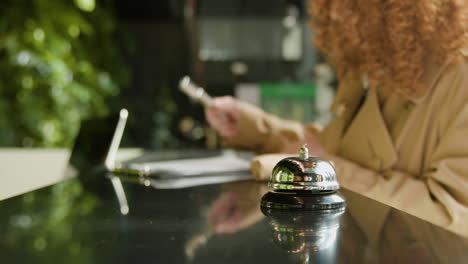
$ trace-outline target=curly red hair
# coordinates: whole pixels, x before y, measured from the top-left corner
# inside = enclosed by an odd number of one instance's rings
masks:
[[[358,77],[365,73],[372,84],[381,80],[391,84],[392,90],[407,95],[423,93],[427,88],[423,81],[423,75],[425,71],[425,62],[430,55],[438,63],[443,63],[449,57],[458,57],[460,49],[466,46],[467,40],[466,6],[465,1],[449,0],[311,0],[310,5],[316,45],[329,57],[336,68],[339,79],[350,73]]]

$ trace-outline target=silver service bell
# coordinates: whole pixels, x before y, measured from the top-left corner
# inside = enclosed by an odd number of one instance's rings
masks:
[[[332,163],[326,160],[315,157],[309,157],[307,145],[304,145],[300,151],[299,157],[290,157],[283,159],[277,163],[272,172],[269,185],[273,190],[264,195],[261,200],[261,204],[262,210],[266,208],[277,210],[301,209],[310,210],[328,210],[343,209],[346,205],[344,197],[337,192],[340,187],[337,178],[336,171]]]
[[[299,157],[289,157],[281,160],[273,169],[269,185],[274,191],[301,191],[324,192],[337,191],[340,187],[337,180],[335,168],[329,161],[315,157],[309,157],[307,145],[305,143],[300,150]]]

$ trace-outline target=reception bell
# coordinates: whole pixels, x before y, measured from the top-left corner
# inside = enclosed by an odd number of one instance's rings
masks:
[[[304,145],[300,150],[298,157],[290,157],[280,160],[273,169],[269,184],[272,191],[264,195],[261,202],[261,207],[281,209],[333,209],[340,208],[345,206],[345,199],[337,192],[340,187],[338,182],[335,168],[331,162],[317,157],[310,157],[307,145]]]

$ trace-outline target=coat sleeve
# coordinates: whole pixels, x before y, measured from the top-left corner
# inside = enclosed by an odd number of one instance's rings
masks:
[[[223,143],[225,147],[243,150],[250,150],[259,153],[275,153],[285,151],[286,147],[296,144],[301,144],[307,139],[307,135],[317,133],[319,129],[315,124],[305,125],[298,122],[283,119],[267,113],[255,106],[247,103],[240,102],[240,108],[241,114],[239,120],[239,135],[231,138],[223,138]]]

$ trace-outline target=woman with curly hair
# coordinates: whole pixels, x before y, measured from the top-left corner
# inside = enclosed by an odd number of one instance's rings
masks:
[[[307,142],[312,153],[334,162],[341,185],[447,228],[468,234],[468,64],[466,7],[464,1],[448,0],[418,0],[408,1],[386,0],[315,0],[310,2],[312,25],[316,33],[316,43],[336,70],[340,84],[331,109],[336,116],[324,129],[280,119],[252,106],[228,97],[216,98],[211,106],[206,109],[206,115],[209,122],[222,136],[227,146],[253,150],[263,154],[272,153],[296,153],[302,143]],[[260,178],[269,178],[272,166],[282,155],[261,155],[253,162],[253,173]]]

